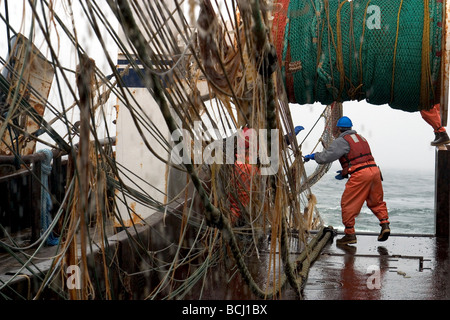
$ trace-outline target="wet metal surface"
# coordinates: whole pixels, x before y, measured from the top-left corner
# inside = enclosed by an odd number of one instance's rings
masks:
[[[328,244],[312,266],[303,293],[303,299],[308,300],[445,300],[450,299],[450,271],[448,241],[438,239],[431,236],[410,236],[404,235],[392,236],[385,242],[378,242],[375,234],[358,235],[358,244],[341,247],[336,246],[335,240],[343,235],[337,235],[332,243]],[[236,300],[256,299],[239,275],[237,270],[232,271],[224,269],[220,270],[213,270],[209,274],[203,287],[202,300],[220,300],[229,299]],[[255,257],[248,257],[247,261],[252,274],[256,280],[267,279],[268,257],[261,253],[260,260]],[[290,287],[286,285],[279,299],[286,300],[299,299]],[[264,287],[268,284],[262,281],[258,284]],[[193,300],[194,296],[186,298]]]
[[[450,299],[450,272],[448,244],[445,240],[440,241],[434,237],[391,236],[385,243],[378,242],[376,235],[358,235],[358,244],[340,247],[333,242],[324,249],[320,257],[311,268],[308,280],[304,292],[304,298],[310,300],[318,299],[337,300],[434,300]]]
[[[338,234],[331,243],[327,244],[310,269],[307,281],[302,293],[304,300],[450,300],[450,269],[448,241],[429,236],[419,236],[393,235],[385,242],[378,242],[375,234],[357,234],[357,245],[341,247],[336,246],[335,240],[343,235]],[[232,259],[225,259],[225,261],[213,265],[197,284],[180,299],[191,300],[258,300],[242,278]],[[247,254],[245,259],[250,272],[259,286],[265,288],[273,286],[271,279],[279,277],[283,272],[279,264],[280,260],[276,257],[277,264],[275,269],[270,266],[273,262],[267,250],[260,250],[259,260],[255,254]],[[121,269],[126,271],[131,275],[141,263],[130,247],[130,242],[125,233],[120,233],[110,238],[111,243],[118,247],[112,250],[117,253]],[[156,235],[176,234],[179,229],[167,229],[175,223],[161,224],[161,216],[156,215],[147,223],[154,228],[139,227],[137,232],[142,239],[152,240],[148,249],[158,251],[162,248],[155,246]],[[7,281],[13,272],[17,271],[18,266],[5,260],[0,253],[0,281]],[[299,299],[287,283],[278,299],[292,300]],[[147,284],[150,291],[162,279],[155,279],[154,284],[151,275],[146,279],[129,279],[131,284],[137,282]],[[132,287],[133,299],[143,299],[149,294],[138,285]],[[293,244],[291,248],[291,257],[294,261],[302,249]],[[186,279],[189,270],[181,269],[174,276],[178,279]],[[45,256],[53,256],[55,248],[46,247],[41,254]],[[39,264],[39,270],[49,270],[48,260]],[[23,286],[26,293],[28,286],[26,282]],[[167,247],[167,243],[160,243],[161,247]],[[24,269],[23,274],[29,274]]]

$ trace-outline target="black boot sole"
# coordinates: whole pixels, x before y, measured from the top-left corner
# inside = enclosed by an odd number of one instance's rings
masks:
[[[386,229],[382,231],[378,237],[378,241],[382,242],[387,240],[388,239],[390,235],[390,230],[388,229]]]
[[[340,239],[336,240],[336,245],[344,245],[355,244],[357,243],[357,239],[346,240],[342,241],[343,240]]]

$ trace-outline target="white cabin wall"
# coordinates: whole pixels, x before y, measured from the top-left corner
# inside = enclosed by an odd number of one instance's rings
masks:
[[[165,163],[161,161],[147,148],[134,123],[129,110],[122,102],[118,101],[117,104],[116,161],[128,169],[136,175],[127,178],[124,174],[121,177],[125,183],[136,189],[141,188],[140,192],[146,193],[156,200],[163,203],[166,201],[166,170],[168,169]],[[129,87],[130,92],[143,109],[147,116],[158,128],[167,140],[170,141],[170,134],[163,117],[157,104],[147,89],[143,87]],[[131,208],[140,218],[145,219],[154,213],[155,211],[127,197],[118,191],[117,196],[118,211],[124,220],[129,222],[130,218],[127,208]],[[153,138],[149,132],[144,133],[147,140],[156,153],[165,159],[169,159],[169,155],[157,141]],[[164,1],[170,10],[174,10],[176,7],[173,0]],[[119,34],[123,43],[127,43],[123,30],[119,27]],[[119,51],[118,60],[123,62],[123,55]],[[126,199],[127,205],[123,203],[122,199]],[[173,32],[176,36],[177,31],[173,28]],[[142,4],[144,1],[136,1]],[[139,24],[140,20],[135,20]]]

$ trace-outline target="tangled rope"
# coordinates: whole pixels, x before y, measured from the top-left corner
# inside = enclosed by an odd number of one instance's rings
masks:
[[[208,225],[221,231],[224,239],[228,244],[241,274],[253,293],[260,298],[273,298],[277,295],[283,286],[281,285],[271,292],[260,288],[255,281],[248,268],[245,262],[229,219],[213,204],[199,177],[192,162],[183,164],[189,176],[199,195],[201,201],[204,207],[205,218]],[[146,74],[149,80],[146,83],[147,88],[152,94],[158,104],[170,132],[175,132],[178,128],[166,102],[160,80],[154,73],[150,72],[152,68],[152,63],[149,57],[151,56],[146,45],[145,40],[139,32],[131,11],[126,1],[118,1],[114,5],[110,3],[111,8],[123,26],[126,35],[134,46],[144,68],[149,70]],[[284,264],[285,280],[280,283],[284,285],[285,281],[288,281],[298,296],[301,297],[301,287],[295,273],[294,267],[289,260],[287,223],[284,214],[281,214],[281,253]],[[272,105],[274,98],[270,101],[267,101],[268,106],[267,115],[273,122],[269,123],[272,127],[276,126],[275,117],[275,105]],[[270,93],[274,91],[272,80],[267,80],[266,84],[268,88],[266,92]],[[253,15],[257,15],[254,20],[258,21],[258,8],[252,8]],[[258,48],[264,50],[268,47],[260,42]],[[259,31],[265,32],[264,28],[260,28]],[[309,256],[309,249],[304,255]],[[276,184],[276,180],[274,180],[271,185]],[[252,4],[257,6],[257,1]],[[277,190],[273,189],[275,195]]]

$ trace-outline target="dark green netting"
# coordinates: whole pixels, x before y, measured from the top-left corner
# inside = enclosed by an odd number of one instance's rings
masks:
[[[365,100],[369,103],[377,105],[388,104],[393,108],[409,111],[428,109],[440,100],[438,87],[441,58],[442,19],[442,2],[438,0],[417,1],[413,0],[356,0],[350,1],[328,0],[291,0],[287,11],[285,32],[282,45],[276,45],[283,50],[279,54],[284,79],[290,102],[301,104],[311,104],[315,102],[329,104],[335,101]],[[283,20],[279,16],[276,23]]]

